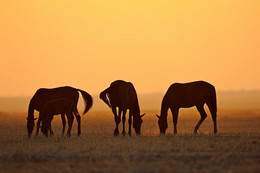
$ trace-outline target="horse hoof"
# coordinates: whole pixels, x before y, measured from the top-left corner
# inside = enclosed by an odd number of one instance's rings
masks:
[[[122,135],[125,136],[125,132],[122,132]]]
[[[114,132],[114,136],[119,136],[119,132]]]
[[[114,131],[114,136],[119,136],[119,132],[116,128]]]

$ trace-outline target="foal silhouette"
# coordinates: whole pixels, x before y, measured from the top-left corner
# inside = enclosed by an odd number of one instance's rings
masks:
[[[44,105],[48,102],[52,100],[63,98],[65,98],[71,100],[77,105],[79,96],[79,92],[81,93],[85,104],[85,109],[83,114],[87,113],[88,111],[91,107],[93,103],[92,97],[86,92],[82,90],[67,86],[63,86],[65,87],[61,87],[50,89],[43,88],[39,88],[30,101],[28,110],[27,125],[28,134],[29,138],[32,133],[34,126],[34,121],[38,118],[34,118],[34,110],[36,110],[40,112]],[[78,112],[77,107],[75,111],[76,112],[75,116],[77,120],[78,124],[78,134],[79,136],[81,132],[80,128],[81,130],[80,124],[81,118]],[[62,113],[63,129],[62,133],[64,133],[66,122],[64,115]],[[38,133],[41,121],[41,117],[39,115],[39,118],[37,122],[37,129],[36,136]]]
[[[112,82],[110,86],[102,92],[100,94],[100,99],[101,99],[111,108],[114,115],[114,119],[116,124],[116,129],[115,127],[114,134],[115,136],[119,135],[119,133],[118,126],[121,121],[121,115],[123,111],[122,122],[123,120],[123,129],[122,134],[125,135],[125,117],[127,109],[129,109],[129,121],[128,119],[129,126],[129,130],[128,134],[131,135],[131,130],[132,116],[133,118],[133,128],[134,128],[137,135],[140,135],[141,131],[142,117],[145,115],[140,115],[140,110],[137,95],[134,87],[132,83],[130,82],[126,82],[121,80],[117,80],[117,81]],[[119,112],[117,115],[117,106],[119,108]]]
[[[201,116],[201,118],[195,127],[194,132],[195,134],[202,123],[207,116],[207,115],[204,109],[204,104],[206,104],[210,110],[214,125],[214,133],[217,133],[217,124],[216,119],[217,115],[216,92],[214,86],[204,81],[197,81],[183,84],[177,83],[172,84],[167,91],[162,101],[161,108],[161,116],[156,115],[159,119],[158,121],[160,133],[164,134],[168,126],[167,121],[167,114],[169,107],[172,113],[173,119],[174,129],[174,133],[177,134],[177,127],[178,113],[180,108],[186,108],[195,106],[199,112]]]
[[[77,111],[77,103],[71,100],[62,98],[60,99],[58,99],[52,100],[46,103],[43,107],[40,112],[40,116],[42,120],[42,126],[41,130],[46,137],[48,136],[48,131],[51,131],[51,135],[53,134],[51,128],[51,121],[53,120],[53,116],[56,115],[60,114],[64,115],[66,114],[68,121],[69,127],[67,133],[67,137],[70,137],[71,135],[71,130],[74,118],[73,114],[74,112],[74,115],[78,114]]]

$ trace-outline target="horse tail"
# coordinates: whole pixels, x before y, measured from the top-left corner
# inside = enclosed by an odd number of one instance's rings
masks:
[[[72,112],[75,116],[80,116],[80,115],[77,109],[77,105],[75,105],[74,107],[73,105]]]
[[[84,91],[79,89],[77,89],[82,95],[85,105],[85,109],[83,113],[83,114],[87,113],[92,106],[93,104],[93,100],[91,95]]]
[[[100,93],[100,97],[99,95],[100,99],[102,99],[111,109],[111,104],[108,97],[109,97],[109,88],[106,89]]]

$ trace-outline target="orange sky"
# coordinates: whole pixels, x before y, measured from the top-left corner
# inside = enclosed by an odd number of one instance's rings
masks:
[[[259,69],[260,65],[260,1],[256,0],[217,0],[212,1],[206,0],[116,0],[88,0],[68,1],[64,0],[26,1],[0,1],[0,77],[1,81],[0,96],[31,96],[39,87],[55,87],[63,85],[70,85],[87,91],[91,94],[97,94],[104,89],[113,81],[117,79],[122,79],[133,82],[138,93],[165,92],[170,85],[175,82],[187,82],[197,80],[205,80],[215,85],[218,90],[244,90],[260,89]]]

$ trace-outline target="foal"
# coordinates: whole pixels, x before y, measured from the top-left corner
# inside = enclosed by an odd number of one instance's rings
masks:
[[[79,116],[79,114],[77,112],[76,103],[73,101],[68,99],[62,98],[60,99],[58,99],[50,101],[45,104],[40,112],[40,116],[42,119],[42,126],[41,130],[46,137],[48,136],[48,131],[51,131],[51,122],[53,118],[54,115],[62,114],[67,116],[68,122],[69,127],[67,133],[67,137],[70,137],[71,135],[71,130],[74,118],[73,113],[77,116]]]

